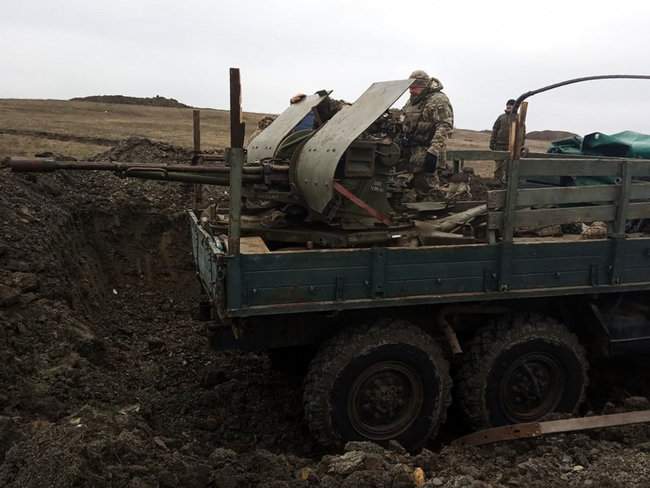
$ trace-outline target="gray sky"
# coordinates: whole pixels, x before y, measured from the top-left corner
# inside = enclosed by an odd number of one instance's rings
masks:
[[[311,93],[319,89],[333,89],[335,97],[354,101],[373,81],[406,78],[413,69],[422,69],[441,79],[455,109],[457,128],[489,129],[507,99],[547,84],[582,75],[619,73],[650,74],[650,2],[621,0],[615,1],[440,1],[428,0],[392,1],[165,0],[4,0],[0,20],[0,98],[66,98],[100,94],[173,97],[193,106],[227,108],[228,67],[239,67],[242,73],[244,110],[258,112],[280,112],[295,92]],[[567,129],[582,134],[596,130],[612,132],[628,129],[650,134],[650,81],[598,81],[559,89],[530,99],[528,129]]]

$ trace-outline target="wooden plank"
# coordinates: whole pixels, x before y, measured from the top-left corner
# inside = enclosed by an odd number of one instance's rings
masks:
[[[634,202],[628,204],[626,214],[626,220],[635,219],[650,218],[650,203],[646,202]]]
[[[242,121],[241,98],[241,92],[240,73],[238,68],[230,68],[230,146],[233,148],[243,148],[245,132],[245,126]]]
[[[459,160],[479,161],[486,160],[507,160],[509,156],[509,151],[475,150],[448,150],[446,153],[446,159],[450,161]]]
[[[250,236],[246,237],[241,237],[240,242],[240,252],[243,254],[265,254],[270,253],[270,251],[261,237],[257,236]]]
[[[589,430],[650,422],[650,410],[640,411],[580,418],[574,418],[541,422],[515,424],[492,428],[470,434],[455,440],[451,445],[460,446],[477,446],[517,439],[538,437],[542,435]]]
[[[617,205],[601,205],[544,209],[527,209],[515,211],[514,227],[523,226],[533,228],[542,227],[550,225],[584,222],[600,221],[611,222],[615,220]],[[630,203],[626,215],[626,219],[650,218],[650,202]],[[503,212],[490,212],[488,216],[488,228],[497,230],[503,227]]]
[[[542,158],[565,159],[592,159],[595,157],[581,154],[570,154],[554,153],[536,152],[532,151],[528,152],[524,159],[529,158],[537,159]],[[599,157],[599,159],[608,159],[605,157]]]
[[[515,211],[514,227],[526,226],[524,227],[536,228],[550,225],[571,223],[575,222],[608,221],[613,221],[616,213],[616,205],[610,205],[573,207],[567,208],[537,209],[528,209]],[[504,224],[504,212],[493,212],[488,215],[488,228],[493,229],[500,229]]]
[[[515,118],[511,124],[509,147],[511,159],[516,160],[520,159],[524,143],[525,133],[524,135],[526,117],[527,115],[528,102],[524,101],[520,105]]]
[[[201,152],[201,142],[200,119],[200,110],[194,108],[193,113],[193,150],[196,156]]]
[[[610,176],[614,177],[619,176],[619,165],[622,160],[610,160],[588,159],[583,160],[571,159],[531,159],[522,160],[520,175],[522,177],[537,176]]]
[[[619,185],[592,185],[591,186],[561,187],[519,189],[517,196],[517,206],[552,205],[597,202],[612,202],[618,199]],[[650,183],[633,183],[630,188],[630,198],[633,200],[650,199]],[[489,209],[501,209],[505,204],[505,190],[488,191],[487,203]]]
[[[615,159],[611,158],[575,159],[568,158],[564,159],[544,158],[528,158],[523,160],[522,168],[520,172],[520,177],[539,176],[607,176],[616,177],[620,175],[619,167],[622,162],[631,162],[630,173],[632,177],[645,177],[650,176],[650,161],[644,161],[622,158]]]

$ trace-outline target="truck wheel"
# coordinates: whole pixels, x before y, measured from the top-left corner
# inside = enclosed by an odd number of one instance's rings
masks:
[[[430,336],[417,327],[404,321],[386,321],[378,324],[345,330],[324,344],[313,360],[305,381],[304,400],[305,416],[311,432],[319,443],[327,447],[340,447],[348,440],[368,440],[380,443],[394,439],[410,450],[415,450],[436,434],[439,427],[445,420],[450,398],[451,381],[448,364],[438,346]]]
[[[587,374],[588,366],[583,349],[575,335],[554,319],[529,314],[498,322],[479,331],[470,343],[458,376],[458,391],[461,406],[474,427],[481,428],[536,421],[553,412],[574,413],[584,399],[588,378]]]

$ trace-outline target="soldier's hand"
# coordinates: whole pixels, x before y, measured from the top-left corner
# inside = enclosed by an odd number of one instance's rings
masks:
[[[306,94],[300,93],[295,95],[290,98],[290,104],[294,104],[299,102],[306,98]]]
[[[429,152],[426,152],[426,154],[424,164],[424,171],[427,172],[432,173],[436,171],[438,159],[437,156]]]

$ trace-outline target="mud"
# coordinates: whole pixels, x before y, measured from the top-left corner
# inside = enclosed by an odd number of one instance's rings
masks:
[[[186,209],[192,198],[187,186],[125,180],[106,174],[17,175],[0,169],[0,385],[0,487],[275,487],[340,486],[409,487],[413,486],[474,487],[647,486],[650,482],[650,434],[647,427],[638,426],[469,449],[435,446],[418,454],[407,454],[397,445],[382,447],[367,443],[348,443],[344,452],[324,453],[314,446],[302,419],[301,379],[273,369],[266,354],[215,353],[208,349],[203,323],[193,318],[198,291],[191,260]],[[644,407],[649,390],[638,367],[625,383],[601,375],[606,397],[593,400],[585,407],[597,413]],[[191,153],[181,148],[133,138],[97,157],[146,162],[188,162]],[[214,187],[213,194],[218,197],[223,191]]]

